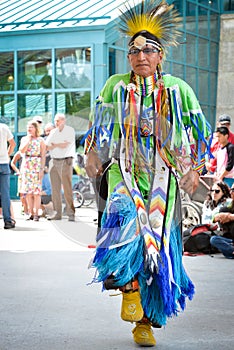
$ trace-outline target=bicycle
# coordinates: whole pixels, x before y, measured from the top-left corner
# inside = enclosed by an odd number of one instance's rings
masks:
[[[205,200],[207,192],[210,190],[210,186],[213,181],[213,178],[205,177],[207,176],[203,176],[199,178],[199,186],[195,193],[191,196],[190,196],[182,190],[180,190],[182,203],[181,202],[182,210],[182,221],[183,231],[190,228],[192,226],[198,225],[201,224],[202,218],[202,210],[203,204]]]

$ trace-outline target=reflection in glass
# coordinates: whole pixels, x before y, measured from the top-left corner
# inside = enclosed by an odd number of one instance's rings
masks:
[[[205,6],[209,6],[210,9],[214,9],[218,10],[219,5],[219,1],[215,0],[199,0],[200,5],[201,4],[204,4]]]
[[[42,88],[47,89],[51,88],[52,84],[52,77],[51,54],[51,50],[31,50],[29,51],[22,51],[18,52],[18,89],[23,90],[27,89],[28,90],[40,89]]]
[[[173,75],[180,78],[184,78],[183,77],[184,68],[183,65],[174,63],[173,66]]]
[[[56,49],[56,88],[91,88],[91,48],[86,47],[84,48],[78,48]]]
[[[188,34],[186,36],[186,60],[187,64],[196,65],[196,50],[195,52],[196,44],[196,40],[197,40],[196,36]]]
[[[186,2],[186,15],[187,17],[190,16],[196,16],[196,11],[197,5],[193,4],[189,2]],[[185,19],[187,20],[187,18]]]
[[[51,94],[20,94],[18,97],[18,124],[19,132],[25,132],[27,123],[30,120],[35,116],[39,116],[38,115],[42,116],[43,120],[43,124],[45,124],[49,122],[51,122],[52,116],[52,99]]]
[[[88,128],[89,117],[90,111],[90,92],[69,92],[67,93],[60,93],[56,94],[56,111],[58,112],[65,113],[68,121],[68,125],[72,126],[78,132],[85,132]]]
[[[197,91],[196,81],[197,75],[197,71],[196,69],[191,67],[187,67],[186,72],[186,82],[191,86],[194,91]],[[199,100],[199,95],[198,98]]]
[[[15,105],[14,96],[12,95],[0,95],[0,122],[3,123],[7,124],[10,127],[11,131],[15,131],[14,128],[14,121],[15,109]]]
[[[223,3],[223,7],[224,11],[234,11],[234,1],[232,0],[224,0]]]
[[[175,0],[171,2],[173,3],[175,8],[180,14],[181,16],[183,13],[184,4],[183,1],[179,0]]]
[[[217,71],[218,69],[218,59],[219,47],[218,43],[211,42],[210,45],[210,69]]]
[[[182,63],[184,63],[184,48],[186,44],[186,41],[184,44],[183,39],[183,37],[181,37],[181,41],[180,39],[181,44],[175,47],[170,47],[170,49],[168,51],[167,55],[168,59],[170,57],[171,61],[173,59]]]
[[[209,78],[209,74],[208,72],[203,70],[203,71],[198,72],[198,79],[199,89],[200,103],[206,103],[206,104],[210,103],[210,89]]]
[[[210,16],[210,36],[213,40],[217,40],[218,42],[219,38],[219,30],[217,30],[219,21],[219,17],[218,14],[212,13]]]
[[[213,109],[209,107],[205,104],[201,104],[202,111],[206,118],[208,122],[211,122],[210,115],[210,110],[211,110]],[[214,127],[213,128],[214,130]]]
[[[198,8],[199,21],[198,30],[200,35],[208,37],[209,33],[209,30],[208,13],[207,9],[204,8],[200,6]]]
[[[14,57],[13,52],[1,52],[0,55],[0,90],[3,91],[9,91],[14,90]]]
[[[60,93],[56,94],[56,108],[57,112],[59,112],[71,115],[79,113],[82,113],[83,110],[85,110],[90,107],[90,92],[68,92],[66,93]]]
[[[125,61],[126,57],[126,53],[123,51],[111,48],[109,50],[109,75],[111,75],[121,73],[123,72],[123,62]]]
[[[215,105],[216,103],[216,89],[214,89],[214,86],[218,85],[217,84],[217,74],[215,73],[210,72],[210,100],[210,104]]]
[[[203,68],[207,68],[209,64],[209,60],[208,62],[209,56],[209,44],[208,40],[199,38],[198,41],[198,54],[199,66]]]

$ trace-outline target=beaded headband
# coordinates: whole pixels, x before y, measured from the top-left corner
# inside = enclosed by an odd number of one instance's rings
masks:
[[[162,49],[162,47],[157,41],[150,39],[147,38],[142,35],[138,35],[133,41],[130,41],[129,45],[129,49],[133,48],[131,47],[135,47],[139,49],[140,49],[148,44],[154,47],[158,50],[161,51]]]

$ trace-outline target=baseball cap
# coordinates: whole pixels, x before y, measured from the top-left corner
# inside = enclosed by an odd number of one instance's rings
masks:
[[[35,116],[34,115],[33,120],[41,124],[42,122],[43,124],[43,120],[41,116]]]
[[[220,115],[218,120],[221,125],[229,123],[227,124],[231,124],[231,117],[229,115],[223,114],[221,115]]]

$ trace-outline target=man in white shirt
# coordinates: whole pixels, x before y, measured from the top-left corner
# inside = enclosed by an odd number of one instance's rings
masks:
[[[61,193],[63,185],[64,196],[66,203],[66,211],[70,221],[75,221],[75,210],[73,202],[72,182],[73,164],[73,159],[75,155],[75,130],[71,127],[66,125],[66,118],[64,114],[59,113],[55,115],[54,121],[55,127],[50,133],[45,142],[50,153],[51,161],[50,159],[49,168],[52,191],[52,201],[56,215],[47,218],[50,220],[62,220],[62,195]]]
[[[9,157],[13,152],[16,144],[14,140],[13,135],[7,125],[0,123],[0,184],[1,198],[2,208],[4,223],[4,229],[10,229],[15,227],[15,220],[11,217],[10,206],[10,176]]]

